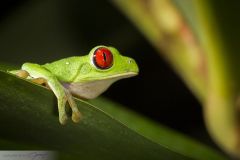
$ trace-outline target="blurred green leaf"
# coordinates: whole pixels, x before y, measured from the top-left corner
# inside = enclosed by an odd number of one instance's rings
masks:
[[[54,150],[58,151],[60,159],[140,159],[187,159],[224,159],[224,157],[215,151],[203,145],[197,143],[153,123],[136,114],[121,108],[117,105],[105,99],[99,99],[92,101],[95,105],[99,104],[99,108],[81,100],[75,100],[83,115],[83,119],[80,124],[75,124],[69,120],[66,126],[62,126],[58,121],[57,108],[55,103],[56,99],[52,92],[44,88],[13,76],[1,71],[0,74],[0,114],[1,112],[0,121],[1,128],[0,137],[0,149],[41,149]]]
[[[239,9],[239,1],[228,3],[224,1],[211,0],[193,1],[171,0],[133,0],[129,1],[113,0],[114,4],[133,22],[146,37],[160,52],[163,57],[167,59],[169,63],[182,78],[186,83],[189,88],[195,95],[203,106],[203,110],[206,126],[214,141],[228,154],[234,157],[240,158],[239,119],[239,92],[240,72],[238,72],[240,55],[238,52],[240,47],[239,42],[240,33],[239,30],[240,24],[238,20],[237,22]]]

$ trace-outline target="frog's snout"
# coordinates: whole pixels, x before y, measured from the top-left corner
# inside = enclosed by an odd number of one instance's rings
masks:
[[[128,72],[132,72],[136,74],[140,73],[139,72],[139,69],[137,64],[135,60],[131,58],[127,58],[127,67],[128,65],[127,70]]]

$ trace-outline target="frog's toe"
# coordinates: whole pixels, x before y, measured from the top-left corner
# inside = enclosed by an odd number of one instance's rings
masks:
[[[27,71],[23,70],[13,70],[8,72],[11,73],[19,77],[23,78],[27,78],[29,75],[29,73]]]
[[[78,111],[73,111],[72,116],[72,118],[73,122],[77,123],[81,120],[82,116],[80,112],[77,110]]]
[[[62,114],[64,115],[59,116],[59,122],[63,125],[65,125],[67,121],[67,119],[68,119],[66,114]]]

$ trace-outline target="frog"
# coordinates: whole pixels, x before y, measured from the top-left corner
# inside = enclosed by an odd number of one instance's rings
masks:
[[[138,66],[136,62],[133,58],[121,55],[119,51],[115,48],[111,46],[99,45],[90,50],[89,54],[82,56],[74,56],[62,59],[41,65],[36,63],[31,63],[27,62],[22,64],[21,69],[9,71],[10,73],[15,75],[21,78],[29,80],[40,85],[44,85],[51,90],[52,90],[57,99],[58,112],[60,124],[64,125],[67,122],[68,116],[66,112],[66,103],[68,103],[72,111],[71,118],[73,122],[77,123],[81,120],[83,115],[79,110],[73,97],[77,97],[81,99],[93,99],[97,97],[107,90],[113,83],[121,79],[132,77],[138,75],[139,71]]]

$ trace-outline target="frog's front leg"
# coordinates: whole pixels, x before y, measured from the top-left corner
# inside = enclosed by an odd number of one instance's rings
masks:
[[[64,88],[55,76],[50,72],[41,66],[37,64],[28,63],[24,63],[26,64],[23,64],[22,69],[23,70],[29,73],[29,75],[35,79],[41,78],[46,80],[47,84],[52,91],[53,91],[57,98],[58,102],[59,121],[60,121],[61,124],[65,124],[67,120],[67,115],[65,110],[65,106],[67,101],[71,101],[68,99],[72,99],[71,95],[68,92],[67,94]],[[80,113],[75,105],[73,108],[70,103],[69,103],[72,109],[72,118],[74,122],[78,122],[80,118]]]
[[[14,74],[19,77],[21,78],[25,78],[25,79],[30,77],[30,75],[27,71],[23,70],[15,70],[11,71],[8,71],[13,74]],[[42,78],[31,78],[31,81],[38,84],[43,85],[43,84],[47,85],[47,83],[46,79]]]

